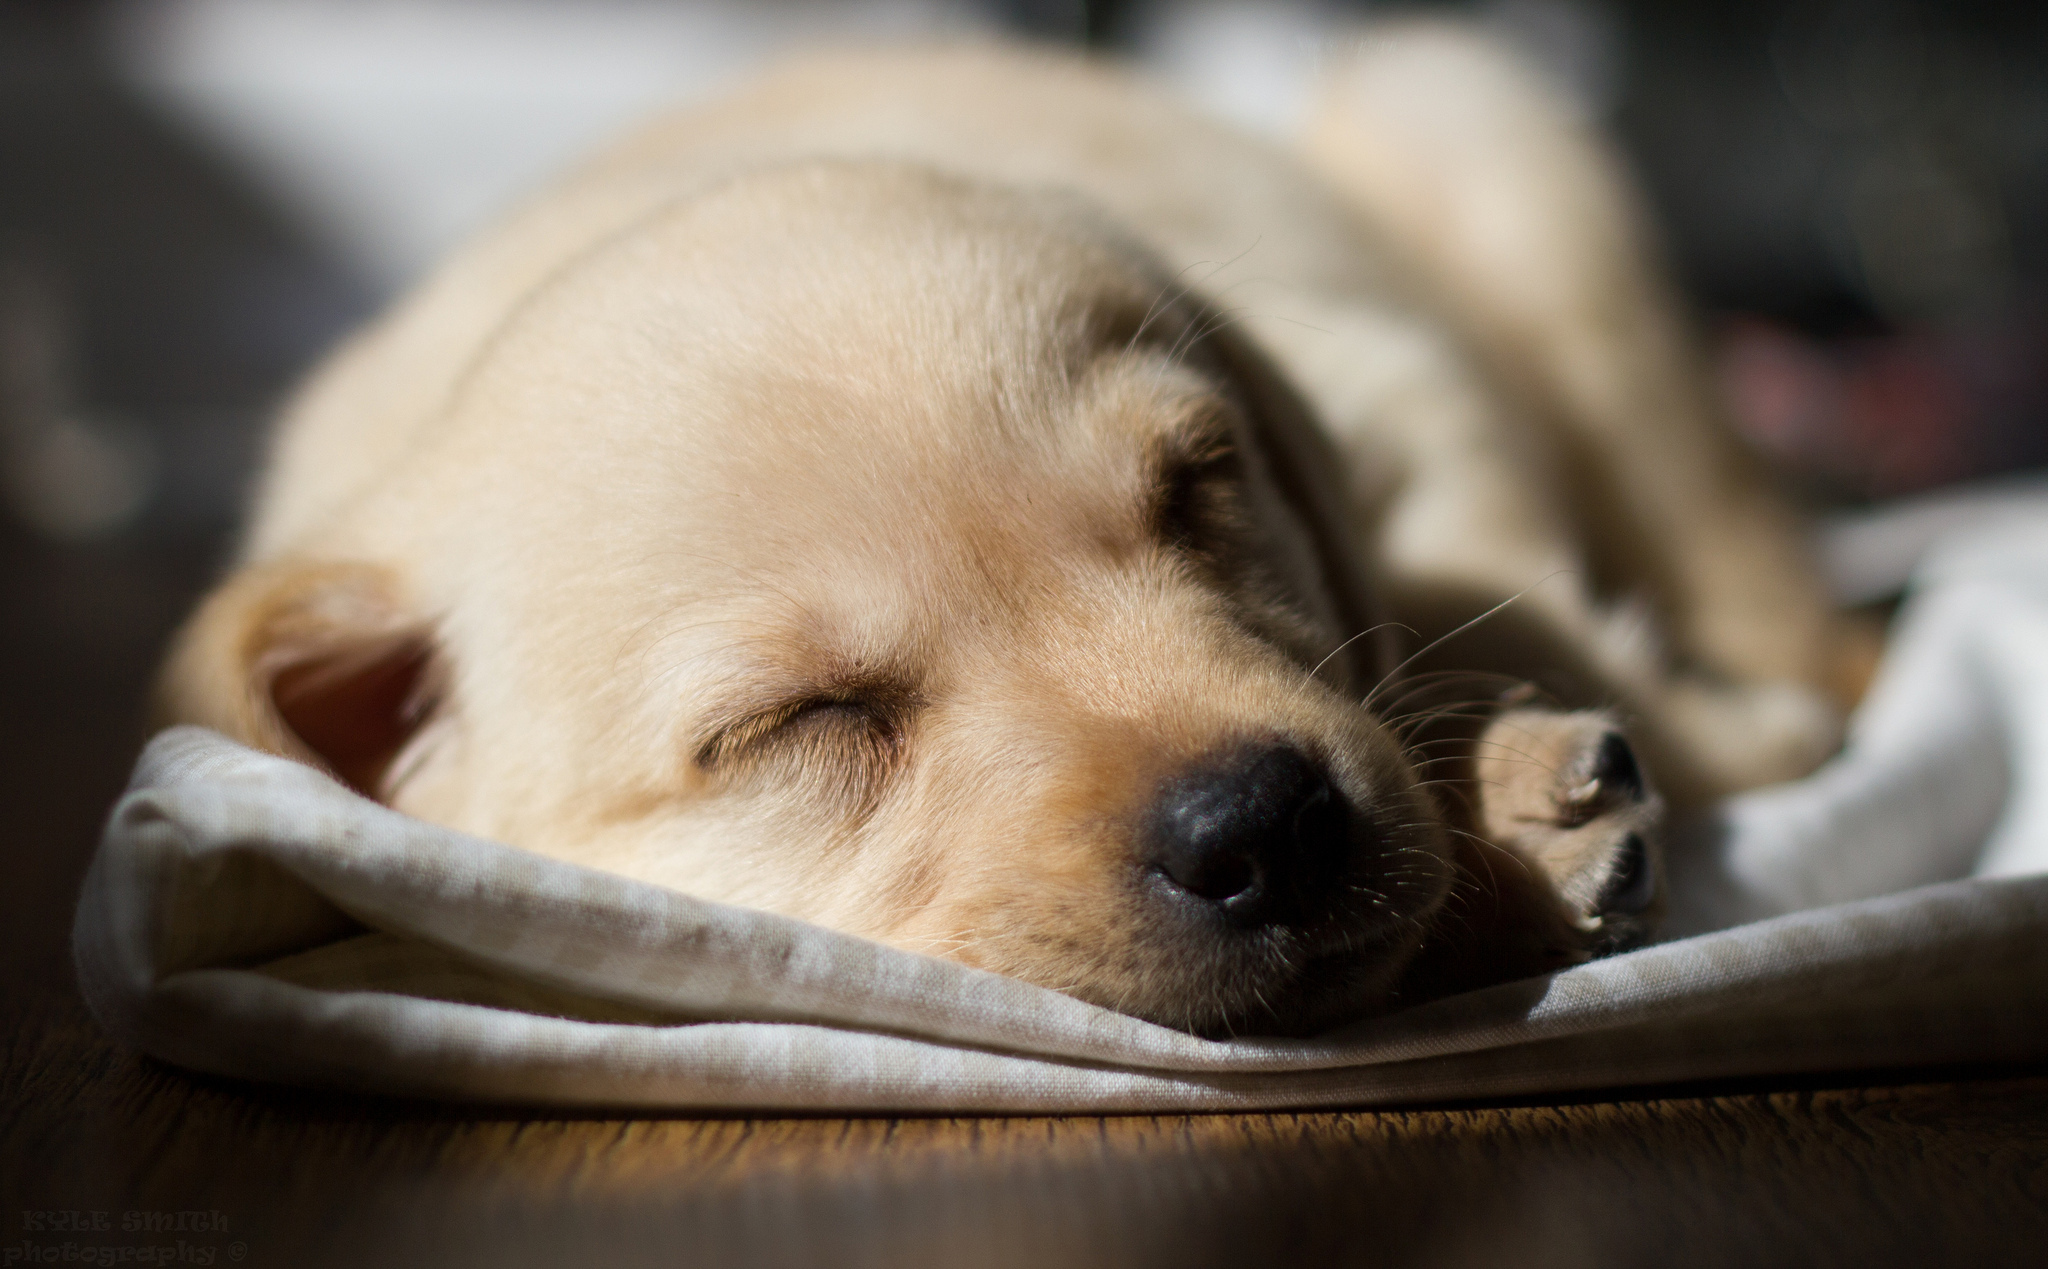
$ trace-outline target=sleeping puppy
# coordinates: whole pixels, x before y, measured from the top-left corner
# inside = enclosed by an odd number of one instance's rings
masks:
[[[285,413],[240,564],[185,628],[162,677],[163,713],[314,764],[405,813],[542,853],[977,965],[1197,1033],[1308,1032],[1440,993],[1554,968],[1643,936],[1659,907],[1654,780],[1681,803],[1804,771],[1835,743],[1835,714],[1819,692],[1829,625],[1790,519],[1720,427],[1603,153],[1510,61],[1456,29],[1411,26],[1375,37],[1335,79],[1297,157],[1204,122],[1117,70],[1038,53],[971,51],[841,55],[792,64],[721,103],[658,123],[529,204],[328,362]]]

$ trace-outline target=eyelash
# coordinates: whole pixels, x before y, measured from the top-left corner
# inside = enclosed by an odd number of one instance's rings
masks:
[[[827,720],[859,725],[878,735],[894,734],[893,724],[880,712],[861,700],[830,697],[820,697],[801,702],[791,708],[770,730],[770,735],[786,732],[798,726],[814,725]]]
[[[828,726],[847,734],[858,726],[859,736],[843,735],[837,743],[851,740],[856,751],[852,784],[868,784],[894,763],[902,747],[902,733],[895,712],[858,697],[816,696],[761,712],[715,737],[699,755],[699,764],[712,771],[733,758],[773,757],[778,749],[802,758],[822,744],[836,742],[830,737],[805,738],[804,732]],[[836,770],[846,774],[845,764],[832,764]]]

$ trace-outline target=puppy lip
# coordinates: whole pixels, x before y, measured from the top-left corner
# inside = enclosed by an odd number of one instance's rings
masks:
[[[1420,944],[1418,922],[1410,921],[1382,931],[1377,937],[1355,938],[1331,948],[1305,949],[1294,969],[1281,981],[1263,984],[1257,992],[1240,992],[1241,999],[1220,1014],[1184,1029],[1210,1038],[1248,1035],[1309,1036],[1384,1013],[1399,1004],[1395,988]]]

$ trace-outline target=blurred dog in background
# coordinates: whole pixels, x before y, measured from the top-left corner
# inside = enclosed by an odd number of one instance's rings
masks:
[[[1608,153],[1508,57],[1457,27],[1384,26],[1335,67],[1295,154],[1206,122],[1117,68],[1037,52],[970,50],[815,56],[630,138],[518,211],[326,363],[284,415],[240,564],[187,624],[162,678],[163,713],[311,763],[401,811],[539,852],[1012,974],[1197,1033],[1307,1032],[1449,991],[1555,968],[1645,936],[1662,901],[1655,835],[1665,796],[1682,806],[1808,770],[1836,745],[1831,618],[1793,519],[1723,426]]]

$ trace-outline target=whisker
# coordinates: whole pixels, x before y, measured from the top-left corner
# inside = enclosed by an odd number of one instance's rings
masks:
[[[1202,341],[1220,332],[1240,320],[1250,312],[1249,306],[1237,306],[1212,313],[1195,325],[1184,331],[1167,353],[1166,364],[1170,366],[1177,364],[1197,347]]]
[[[1391,669],[1366,697],[1362,703],[1364,707],[1370,708],[1382,688],[1416,660],[1432,651],[1447,641],[1460,635],[1494,616],[1552,578],[1572,571],[1560,569],[1555,571],[1429,643]]]
[[[1342,642],[1309,671],[1308,677],[1313,679],[1328,662],[1360,639],[1367,637],[1376,632],[1391,627],[1401,628],[1419,639],[1419,634],[1410,627],[1398,622],[1389,621],[1380,623],[1361,631]]]
[[[1194,289],[1252,253],[1262,243],[1263,235],[1259,235],[1243,250],[1220,263],[1206,260],[1192,262],[1174,274],[1174,280],[1160,290],[1127,344],[1126,354],[1134,349],[1154,319],[1168,307],[1177,303]],[[1187,274],[1205,263],[1214,266],[1199,280],[1182,283]],[[1175,284],[1179,284],[1178,290],[1174,289]]]

